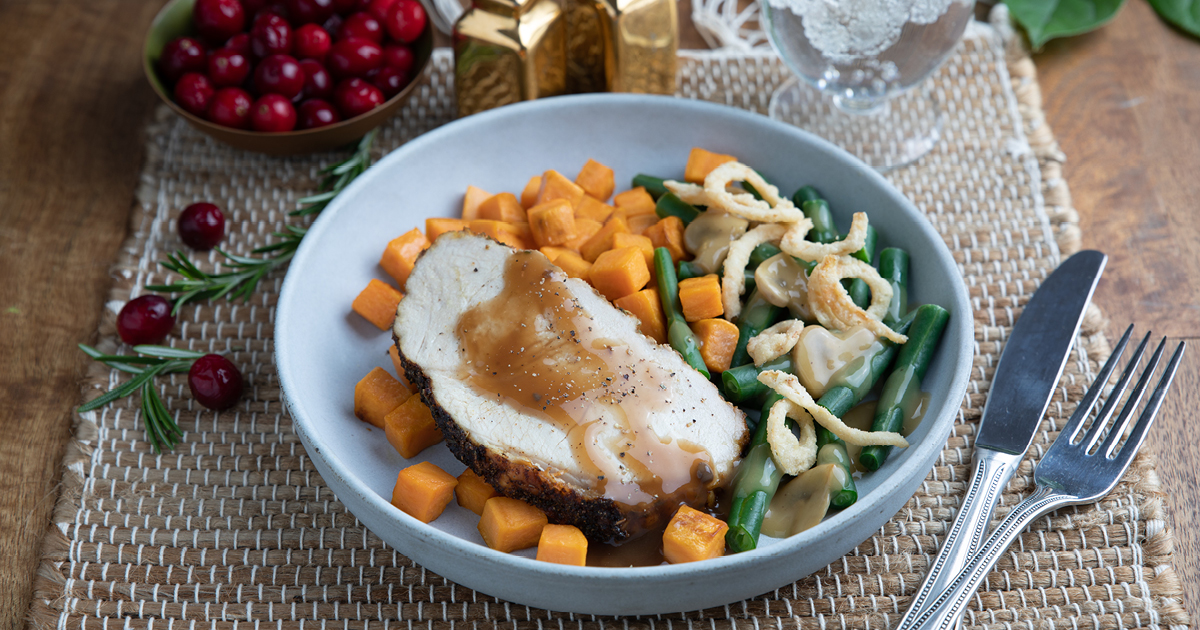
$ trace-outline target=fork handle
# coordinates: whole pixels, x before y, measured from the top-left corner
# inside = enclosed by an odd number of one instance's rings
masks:
[[[932,601],[947,590],[980,547],[987,532],[993,510],[1004,489],[1017,469],[1023,456],[980,447],[974,453],[974,469],[970,483],[956,517],[930,570],[921,586],[913,596],[909,609],[900,623],[898,630],[902,630],[910,625],[911,621],[933,605]]]
[[[969,602],[1001,556],[1026,528],[1043,515],[1067,505],[1082,503],[1078,497],[1059,493],[1045,486],[1038,486],[1035,492],[1015,506],[972,558],[963,571],[942,591],[929,600],[923,610],[909,609],[897,630],[950,630],[955,627]]]

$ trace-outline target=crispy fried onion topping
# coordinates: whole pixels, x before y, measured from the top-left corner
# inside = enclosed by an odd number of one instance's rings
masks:
[[[817,450],[815,429],[812,416],[801,407],[787,399],[776,402],[771,408],[767,420],[767,440],[771,448],[772,457],[777,467],[787,475],[797,475],[813,466],[816,460]],[[796,437],[788,427],[786,421],[787,417],[793,418],[800,430],[800,440]]]
[[[853,215],[851,229],[843,240],[830,243],[816,243],[804,239],[808,232],[791,231],[781,240],[780,249],[793,256],[810,261],[819,260],[829,255],[849,255],[862,249],[865,245],[868,223],[868,216],[862,212],[858,212]]]
[[[789,200],[780,196],[777,188],[769,184],[756,172],[748,166],[739,162],[727,162],[717,167],[706,176],[704,187],[709,206],[718,206],[730,213],[752,221],[796,223],[804,219],[803,213]],[[746,192],[732,192],[727,188],[733,182],[745,182],[751,184],[764,199],[758,200]]]
[[[793,319],[780,322],[764,330],[748,341],[746,348],[756,366],[760,366],[791,351],[798,341],[806,324],[800,320]]]
[[[766,370],[759,375],[758,380],[769,387],[789,401],[808,411],[816,421],[850,445],[859,446],[880,445],[904,447],[908,446],[907,440],[897,432],[864,431],[847,426],[842,420],[815,402],[811,396],[795,376],[776,370]]]
[[[886,313],[893,294],[892,286],[881,277],[875,268],[861,260],[844,255],[836,256],[830,255],[824,257],[809,276],[808,285],[809,307],[821,325],[832,330],[848,330],[857,325],[862,325],[878,336],[886,338],[901,345],[907,341],[907,337],[892,330],[882,323],[881,319]],[[859,278],[867,283],[871,291],[871,302],[868,309],[864,310],[855,304],[841,283],[843,278]]]
[[[722,297],[726,320],[731,320],[737,317],[741,310],[740,296],[745,292],[745,279],[744,274],[751,252],[759,245],[763,243],[777,241],[785,234],[789,225],[772,223],[759,225],[748,231],[730,244],[724,264],[724,273],[722,281]]]
[[[709,206],[710,202],[704,189],[702,186],[690,183],[671,180],[667,180],[663,182],[665,188],[686,203],[693,205]]]

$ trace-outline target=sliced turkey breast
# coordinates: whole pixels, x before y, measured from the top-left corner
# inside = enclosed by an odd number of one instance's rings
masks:
[[[637,319],[615,307],[581,280],[569,278],[538,251],[515,251],[486,237],[460,232],[442,235],[419,259],[408,281],[392,332],[409,381],[418,386],[453,454],[503,494],[526,501],[544,510],[552,522],[576,525],[592,540],[618,542],[664,524],[682,503],[698,508],[708,502],[711,491],[729,481],[748,433],[742,412],[723,400],[714,385],[686,364],[676,352],[639,333]]]

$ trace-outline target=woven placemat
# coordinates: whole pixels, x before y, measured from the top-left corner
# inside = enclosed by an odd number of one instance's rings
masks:
[[[953,252],[970,291],[975,317],[976,367],[953,434],[920,491],[873,537],[819,573],[751,600],[703,611],[638,618],[612,618],[554,613],[509,603],[459,587],[413,563],[365,529],[324,485],[290,427],[272,362],[273,312],[283,272],[272,274],[246,303],[221,301],[184,308],[176,342],[191,349],[224,353],[238,364],[250,385],[243,401],[230,412],[212,413],[193,403],[181,376],[163,385],[162,394],[187,436],[172,452],[156,456],[145,439],[137,407],[129,401],[80,416],[65,462],[63,488],[44,547],[30,618],[35,627],[168,629],[487,628],[689,628],[886,628],[896,623],[941,541],[970,474],[971,445],[1000,345],[1025,301],[1060,259],[1079,247],[1077,222],[1061,172],[1062,157],[1042,116],[1033,63],[1000,29],[973,24],[965,40],[929,84],[948,112],[944,141],[918,163],[887,175],[925,213]],[[1143,455],[1114,492],[1098,505],[1067,509],[1043,519],[1006,554],[972,603],[965,622],[970,627],[1120,628],[1186,626],[1179,582],[1171,567],[1172,542],[1152,458]],[[227,246],[241,255],[272,240],[300,199],[315,188],[318,169],[344,156],[338,153],[276,160],[219,146],[164,110],[147,131],[148,154],[130,236],[114,268],[115,284],[100,333],[100,348],[117,351],[114,312],[143,285],[167,280],[157,263],[180,245],[173,226],[180,208],[196,200],[214,200],[232,214]],[[766,54],[681,54],[679,95],[764,112],[772,91],[789,76],[776,58]],[[379,135],[377,155],[452,119],[451,57],[440,50],[413,97]],[[1036,459],[1067,417],[1108,350],[1100,314],[1093,309],[1031,454]],[[1003,499],[1000,515],[1033,486],[1027,460]],[[87,398],[122,379],[96,363],[88,374]]]

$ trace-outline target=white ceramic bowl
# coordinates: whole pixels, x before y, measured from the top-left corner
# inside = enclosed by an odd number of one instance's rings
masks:
[[[451,123],[413,140],[371,167],[327,208],[305,238],[286,276],[277,310],[276,357],[281,385],[297,432],[324,480],[351,512],[382,539],[425,567],[462,585],[515,602],[562,611],[602,614],[646,614],[708,608],[761,594],[819,570],[874,534],[911,496],[943,448],[964,395],[972,360],[973,318],[964,284],[949,251],[927,220],[877,173],[827,142],[799,130],[741,110],[699,102],[663,97],[601,94],[555,98],[508,106]],[[764,539],[757,550],[693,564],[631,568],[569,567],[537,562],[530,552],[506,554],[487,549],[476,529],[478,517],[452,502],[441,518],[426,526],[389,505],[397,471],[411,463],[396,453],[381,433],[353,416],[353,385],[374,366],[392,367],[386,353],[391,338],[349,310],[352,300],[371,278],[387,279],[377,263],[386,242],[435,216],[456,216],[469,183],[492,192],[520,190],[531,176],[552,168],[573,175],[589,157],[613,167],[620,185],[639,172],[680,178],[691,146],[739,156],[787,194],[804,184],[814,184],[829,201],[840,223],[848,226],[851,211],[865,210],[881,235],[880,247],[901,246],[912,252],[910,302],[941,304],[953,314],[923,388],[932,395],[930,408],[907,449],[896,450],[883,468],[859,482],[860,501],[802,534],[783,540]],[[442,444],[419,455],[455,475],[464,469]]]

